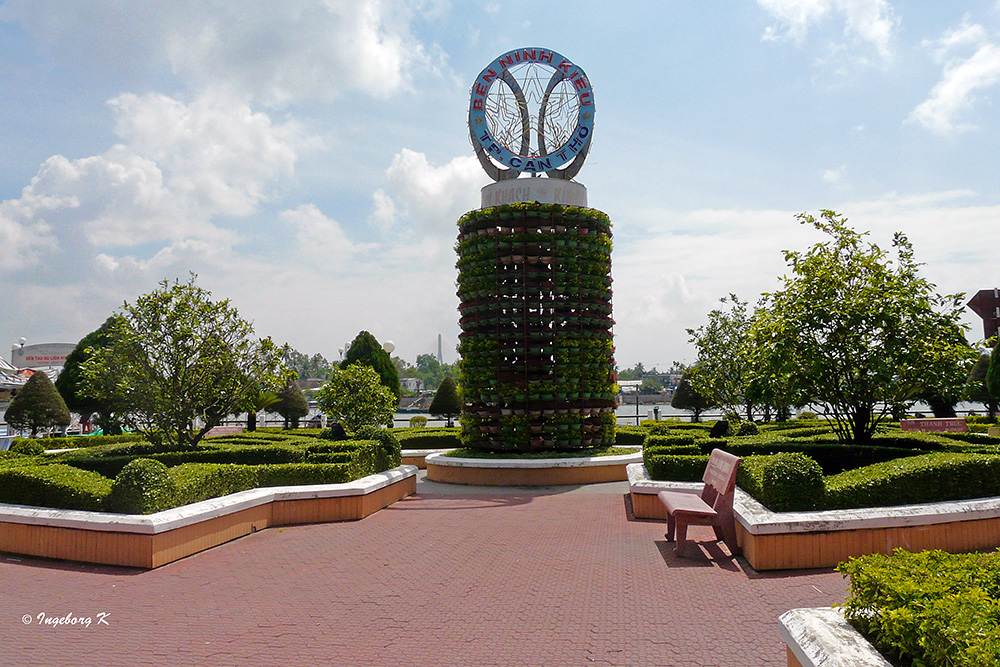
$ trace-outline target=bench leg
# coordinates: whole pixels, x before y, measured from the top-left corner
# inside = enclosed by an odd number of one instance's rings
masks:
[[[686,521],[680,520],[676,522],[676,543],[674,549],[675,554],[679,557],[683,557],[687,543],[686,536],[688,526]]]
[[[675,526],[676,521],[673,515],[668,513],[667,518],[667,527],[666,540],[670,542],[674,540]]]

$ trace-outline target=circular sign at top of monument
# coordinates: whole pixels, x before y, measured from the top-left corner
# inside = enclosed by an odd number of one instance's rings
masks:
[[[523,172],[535,174],[545,173],[551,177],[570,179],[577,174],[589,150],[594,120],[594,98],[589,79],[580,67],[554,51],[540,48],[521,48],[504,53],[481,71],[472,87],[469,114],[470,136],[481,164],[494,181],[515,178]]]

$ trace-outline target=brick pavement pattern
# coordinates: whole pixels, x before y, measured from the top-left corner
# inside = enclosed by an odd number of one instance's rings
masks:
[[[843,599],[847,583],[832,570],[759,574],[712,542],[711,528],[693,527],[687,559],[677,559],[664,539],[665,523],[633,520],[625,493],[525,493],[417,494],[361,521],[269,529],[149,572],[0,556],[0,666],[16,667],[32,665],[81,667],[306,665],[521,666],[605,665],[726,666],[785,665],[785,650],[777,631],[777,615],[795,607],[828,606]],[[45,625],[37,616],[91,618],[91,625]],[[98,625],[100,612],[110,614]]]

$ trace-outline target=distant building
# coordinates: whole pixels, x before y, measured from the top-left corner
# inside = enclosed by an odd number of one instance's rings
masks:
[[[424,381],[419,378],[400,378],[399,382],[402,389],[407,392],[419,392],[424,390]]]
[[[643,380],[618,380],[618,384],[621,392],[625,394],[632,393],[637,393],[643,382]]]

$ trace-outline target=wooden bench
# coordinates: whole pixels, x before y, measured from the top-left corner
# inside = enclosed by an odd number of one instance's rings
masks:
[[[658,493],[658,499],[666,506],[668,527],[666,535],[667,542],[673,541],[676,533],[675,553],[683,558],[687,540],[687,529],[689,525],[711,525],[718,539],[726,544],[733,555],[739,554],[733,509],[737,472],[741,458],[715,448],[711,453],[708,465],[703,476],[704,486],[700,495],[678,491],[663,490]]]

